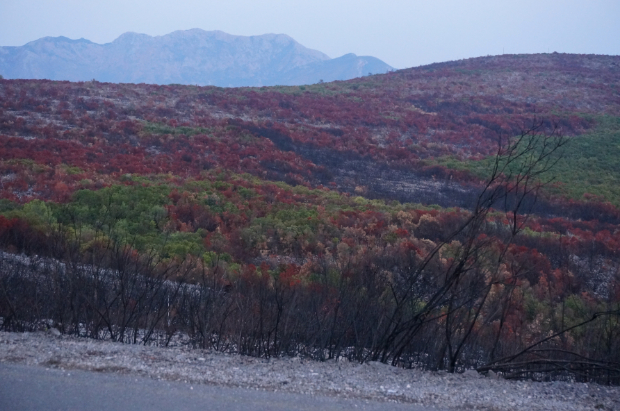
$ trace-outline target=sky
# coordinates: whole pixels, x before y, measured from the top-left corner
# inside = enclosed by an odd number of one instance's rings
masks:
[[[109,43],[123,33],[130,31],[152,35],[164,35],[173,31],[190,29],[219,30],[236,35],[258,35],[268,33],[285,33],[305,46],[321,51],[333,58],[349,53],[374,56],[399,69],[438,62],[488,55],[554,52],[620,55],[620,0],[321,0],[105,0],[0,0],[0,46],[19,46],[45,36],[64,36],[74,39],[85,38],[98,43]]]

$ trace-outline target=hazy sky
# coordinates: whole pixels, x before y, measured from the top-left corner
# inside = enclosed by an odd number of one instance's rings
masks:
[[[255,35],[269,33],[286,33],[307,47],[319,50],[334,58],[350,52],[360,55],[372,55],[397,68],[402,68],[443,61],[506,53],[534,53],[552,51],[575,53],[620,54],[620,0],[328,0],[37,0],[0,0],[0,46],[17,46],[44,36],[64,36],[75,39],[83,37],[98,43],[108,43],[127,30],[156,36],[183,29],[221,30],[235,35]]]

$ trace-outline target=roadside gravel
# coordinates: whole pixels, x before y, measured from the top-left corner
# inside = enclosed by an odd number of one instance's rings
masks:
[[[620,410],[620,387],[609,387],[591,384],[555,382],[550,383],[518,382],[480,376],[474,371],[454,375],[438,372],[426,372],[400,369],[379,363],[360,364],[343,361],[313,362],[298,358],[262,359],[187,348],[164,348],[122,344],[103,341],[83,339],[49,333],[14,333],[0,332],[0,362],[6,362],[57,368],[135,374],[157,379],[285,392],[330,395],[342,397],[409,403],[453,409],[511,410]]]

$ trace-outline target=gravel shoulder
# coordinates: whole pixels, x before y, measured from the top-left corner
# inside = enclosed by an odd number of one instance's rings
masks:
[[[262,359],[187,348],[166,348],[132,345],[54,335],[49,333],[14,333],[0,332],[0,362],[39,366],[64,370],[79,370],[112,373],[192,384],[198,384],[255,389],[266,391],[316,395],[409,404],[446,409],[523,410],[620,410],[620,387],[609,387],[593,384],[555,382],[543,383],[527,381],[519,382],[483,377],[472,371],[454,375],[438,372],[426,372],[400,369],[379,363],[358,364],[345,361],[313,362],[298,358]]]

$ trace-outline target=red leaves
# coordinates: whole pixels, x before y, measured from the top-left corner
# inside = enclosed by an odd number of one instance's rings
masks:
[[[297,286],[301,284],[301,278],[299,278],[300,267],[294,264],[291,264],[286,266],[284,270],[280,272],[279,276],[279,280],[286,286],[291,287]]]
[[[410,236],[408,231],[404,229],[399,228],[395,230],[395,233],[398,237],[403,238]]]
[[[414,253],[418,256],[420,257],[424,257],[424,251],[421,249],[416,245],[410,241],[406,240],[401,243],[400,244],[401,249],[406,252],[409,253],[413,252]]]

